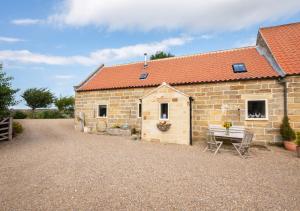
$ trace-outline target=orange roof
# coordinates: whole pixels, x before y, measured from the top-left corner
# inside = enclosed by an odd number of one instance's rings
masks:
[[[297,23],[295,23],[278,26],[262,28],[260,30],[261,35],[266,42],[268,46],[276,61],[283,71],[289,74],[300,74],[300,45],[299,47],[300,41],[300,22]]]
[[[140,80],[139,77],[143,69],[143,62],[105,67],[102,68],[93,75],[76,90],[78,91],[108,89],[135,87],[156,86],[161,84],[162,82],[166,82],[171,85],[180,84],[184,84],[204,82],[210,82],[225,81],[247,79],[267,78],[279,76],[272,68],[265,58],[259,54],[255,47],[249,47],[243,48],[194,55],[156,60],[148,61],[148,67],[144,70],[149,73],[148,78],[144,80]],[[244,73],[234,73],[231,66],[235,63],[244,63],[248,71]]]

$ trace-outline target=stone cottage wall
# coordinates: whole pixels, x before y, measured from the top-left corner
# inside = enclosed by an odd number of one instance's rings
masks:
[[[143,98],[142,104],[143,106],[142,138],[143,140],[152,141],[159,141],[163,143],[169,143],[184,144],[188,145],[190,142],[190,102],[189,97],[171,88],[166,85],[160,87],[150,94]],[[168,120],[160,120],[160,103],[168,103]],[[172,126],[166,131],[161,131],[157,128],[156,124],[161,121],[165,121]]]
[[[295,130],[300,132],[300,77],[299,75],[297,76],[289,76],[285,79],[288,83],[288,117],[289,115],[291,125]]]
[[[209,83],[190,86],[178,86],[177,88],[187,94],[192,96],[194,98],[193,107],[193,140],[202,140],[206,138],[208,124],[222,124],[226,121],[231,121],[235,125],[245,126],[247,129],[255,134],[254,140],[260,142],[271,142],[280,141],[279,130],[281,120],[283,116],[283,87],[274,79],[270,80],[253,80],[233,82],[213,83]],[[268,99],[268,110],[269,116],[268,120],[245,120],[245,103],[246,99]]]
[[[86,126],[91,127],[95,133],[97,131],[102,131],[109,127],[121,126],[126,124],[135,127],[140,127],[141,120],[138,116],[138,104],[141,97],[145,95],[147,89],[149,91],[153,88],[137,88],[135,89],[120,89],[108,90],[96,91],[80,92],[76,92],[75,99],[75,117],[79,116],[79,112],[83,112],[85,115],[85,120]],[[104,104],[108,105],[108,114],[107,118],[97,118],[97,105]],[[78,126],[78,122],[76,119],[75,122],[76,126]]]
[[[194,98],[193,107],[193,141],[206,139],[206,136],[208,124],[221,124],[225,121],[232,121],[234,125],[240,125],[244,126],[255,134],[254,141],[265,142],[272,142],[280,140],[279,131],[281,120],[283,116],[283,87],[278,83],[276,79],[271,79],[267,80],[254,80],[200,84],[179,86],[173,86],[177,89]],[[137,117],[138,113],[138,99],[154,88],[150,88],[120,89],[112,90],[81,92],[76,92],[76,99],[75,103],[76,111],[76,117],[80,111],[85,113],[86,117],[86,124],[94,128],[94,130],[102,130],[105,126],[104,121],[108,128],[117,125],[127,124],[134,127],[139,127],[141,119]],[[268,99],[269,120],[250,120],[245,121],[245,99]],[[108,104],[108,118],[96,118],[96,105],[102,102]],[[296,113],[292,120],[295,127],[299,127]],[[300,91],[295,88],[294,91]]]

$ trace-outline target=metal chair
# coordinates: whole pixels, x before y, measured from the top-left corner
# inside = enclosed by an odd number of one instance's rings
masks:
[[[214,132],[210,131],[209,130],[207,145],[203,152],[207,152],[205,151],[209,150],[211,151],[215,153],[213,154],[216,155],[223,143],[222,141],[217,141],[214,135]]]
[[[249,152],[250,145],[252,141],[254,135],[252,134],[254,133],[250,133],[245,131],[244,137],[243,138],[241,142],[239,143],[232,143],[234,147],[242,158],[245,158],[247,153]]]

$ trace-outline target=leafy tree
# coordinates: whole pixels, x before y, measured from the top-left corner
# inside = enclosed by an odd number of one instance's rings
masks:
[[[73,96],[69,96],[71,97],[60,97],[60,98],[55,100],[55,102],[54,102],[56,107],[57,107],[59,111],[64,113],[67,114],[73,114],[74,110],[74,108],[75,100]]]
[[[48,89],[44,88],[29,88],[31,89],[27,89],[23,94],[22,97],[26,102],[27,106],[29,106],[32,110],[34,112],[36,108],[44,108],[48,107],[52,104],[54,100],[54,96]]]
[[[168,53],[161,51],[159,51],[157,52],[153,55],[150,56],[150,60],[162,59],[163,58],[173,57],[176,56],[170,53]]]
[[[5,116],[9,114],[9,107],[14,105],[18,103],[17,102],[15,99],[15,93],[19,91],[18,89],[13,89],[11,85],[11,80],[14,78],[6,76],[6,73],[2,71],[2,65],[0,64],[1,65],[0,68],[0,118]]]

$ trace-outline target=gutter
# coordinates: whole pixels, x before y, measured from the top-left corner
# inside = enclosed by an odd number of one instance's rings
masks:
[[[192,145],[192,103],[194,99],[191,97],[189,97],[190,111],[190,138],[189,136],[190,140],[189,144]]]

